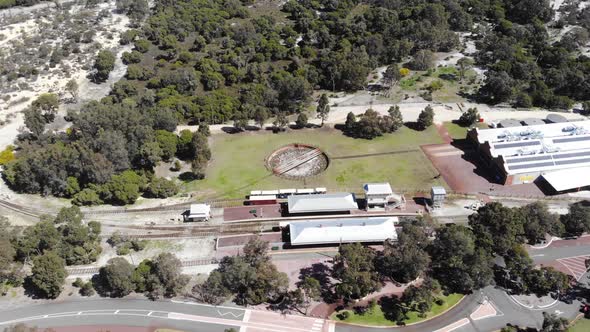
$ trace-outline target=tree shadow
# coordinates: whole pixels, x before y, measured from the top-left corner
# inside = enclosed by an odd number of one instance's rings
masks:
[[[235,134],[243,132],[244,130],[231,126],[225,126],[221,128],[222,131],[228,134]]]
[[[109,297],[109,292],[106,286],[105,287],[105,283],[100,276],[100,274],[96,274],[92,276],[91,281],[94,288],[97,294],[102,297]]]
[[[385,318],[389,320],[394,322],[398,322],[398,325],[404,325],[402,321],[407,318],[406,314],[406,310],[405,310],[401,301],[395,294],[391,296],[384,296],[380,298],[378,302],[383,312]]]
[[[301,284],[306,277],[311,277],[319,281],[321,288],[321,296],[324,301],[329,304],[336,302],[338,300],[335,294],[332,289],[331,272],[331,268],[323,263],[316,263],[308,267],[302,268],[300,271],[299,281],[297,285]]]
[[[27,276],[24,280],[23,284],[24,292],[25,295],[33,299],[45,299],[47,298],[43,292],[35,285],[33,284],[31,276]]]
[[[424,131],[425,129],[421,127],[418,123],[419,122],[413,121],[407,121],[409,122],[404,122],[404,126],[405,126],[410,129],[417,131]]]
[[[196,180],[200,180],[204,179],[204,174],[198,173],[200,174],[196,174],[192,172],[182,172],[178,177],[178,179],[184,182],[188,182]]]

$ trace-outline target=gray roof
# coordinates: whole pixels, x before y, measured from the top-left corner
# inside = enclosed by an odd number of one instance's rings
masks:
[[[508,119],[500,121],[499,126],[499,127],[504,128],[515,127],[519,127],[523,125],[518,121],[513,119]]]
[[[439,186],[435,186],[431,188],[431,193],[435,195],[446,195],[446,191],[444,187]]]
[[[397,239],[397,235],[394,224],[398,221],[398,217],[374,217],[372,218],[355,218],[295,221],[289,223],[290,239],[292,245],[303,245],[357,242],[380,242],[389,239]]]
[[[541,119],[535,118],[526,118],[521,121],[524,125],[528,126],[535,125],[542,125],[546,123]]]
[[[554,113],[547,115],[546,120],[552,123],[559,123],[568,122],[567,118],[559,114],[555,114]]]
[[[347,211],[355,209],[358,209],[358,205],[353,194],[349,193],[331,193],[329,194],[292,195],[288,197],[288,209],[289,213],[303,213],[324,212]]]

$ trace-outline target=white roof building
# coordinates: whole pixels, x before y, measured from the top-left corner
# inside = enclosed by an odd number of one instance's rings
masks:
[[[365,192],[365,196],[368,205],[384,205],[388,204],[392,200],[397,202],[401,201],[401,196],[394,194],[391,187],[389,183],[369,183],[362,185]]]
[[[210,205],[206,204],[192,204],[191,203],[189,212],[188,219],[195,220],[207,220],[210,218],[210,214],[211,210]]]
[[[395,225],[398,221],[398,217],[376,217],[372,218],[336,219],[300,221],[289,222],[289,225],[291,246],[338,243],[365,242],[381,242],[387,239],[397,240],[397,235]]]
[[[392,189],[389,183],[368,183],[363,185],[363,189],[364,189],[366,195],[380,195],[378,196],[386,195],[384,196],[392,195],[393,193]]]
[[[333,193],[329,194],[294,195],[288,197],[288,213],[307,213],[330,212],[340,212],[358,209],[358,205],[353,193]]]
[[[469,132],[469,137],[478,143],[480,151],[499,168],[506,178],[506,183],[512,184],[532,182],[543,173],[567,169],[590,167],[590,121],[576,121],[536,125],[514,128],[480,129],[476,128]],[[565,172],[563,176],[569,176]],[[582,187],[577,185],[573,188]]]
[[[585,187],[590,186],[590,167],[581,167],[579,168],[567,169],[549,172],[542,174],[542,177],[557,191],[563,191]]]

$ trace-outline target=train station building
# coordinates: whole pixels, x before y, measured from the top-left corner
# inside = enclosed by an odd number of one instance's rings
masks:
[[[350,193],[332,193],[328,194],[295,195],[293,195],[288,197],[288,213],[291,214],[317,213],[340,212],[340,213],[358,209],[358,205],[354,194]]]

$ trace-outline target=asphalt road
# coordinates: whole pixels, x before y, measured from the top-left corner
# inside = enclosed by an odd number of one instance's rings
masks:
[[[0,327],[2,328],[22,322],[32,326],[43,327],[77,326],[92,325],[119,325],[153,327],[167,327],[187,331],[220,332],[233,327],[239,329],[238,325],[232,325],[231,321],[241,322],[244,316],[245,310],[240,308],[218,307],[177,303],[169,301],[131,300],[123,299],[99,299],[95,300],[72,301],[29,306],[7,311],[0,312]],[[219,319],[220,323],[198,322],[181,318],[178,314],[210,317]]]
[[[182,303],[170,301],[154,301],[131,299],[89,299],[76,301],[58,302],[29,306],[0,312],[0,329],[21,322],[40,327],[116,325],[151,327],[166,327],[187,331],[210,332],[220,332],[232,327],[238,329],[254,311],[231,307],[216,307],[191,303]],[[398,327],[396,331],[403,332],[436,331],[460,320],[464,320],[464,325],[454,330],[458,332],[477,332],[499,330],[508,322],[522,326],[540,327],[543,311],[553,312],[570,319],[576,316],[580,303],[576,301],[569,305],[562,302],[555,302],[544,308],[529,309],[518,303],[501,289],[490,286],[474,294],[469,295],[455,307],[445,314],[423,323],[404,327]],[[590,255],[590,237],[584,237],[576,240],[555,241],[545,249],[529,249],[530,256],[539,264],[569,257],[584,255]],[[264,321],[250,322],[259,328],[248,327],[252,331],[270,331],[283,332],[289,330],[293,332],[320,332],[316,326],[311,330],[312,325],[302,326],[315,319],[298,317],[290,319],[283,321]],[[485,299],[492,303],[497,312],[497,316],[478,320],[471,319],[470,315]],[[335,253],[311,251],[272,256],[276,260],[283,260],[326,257],[331,256]],[[379,329],[336,324],[335,332],[361,332],[384,331]],[[286,327],[286,321],[298,323],[300,327]],[[331,332],[327,324],[322,327],[322,332]],[[584,283],[588,280],[586,275],[580,280]],[[300,324],[297,319],[308,319]]]

